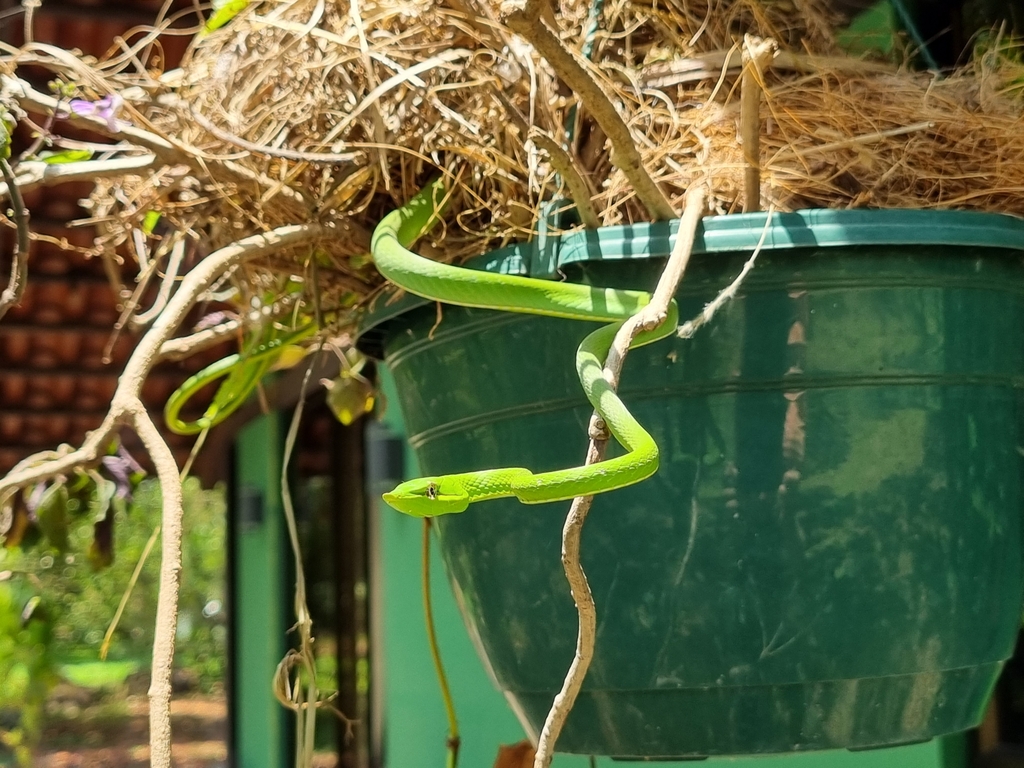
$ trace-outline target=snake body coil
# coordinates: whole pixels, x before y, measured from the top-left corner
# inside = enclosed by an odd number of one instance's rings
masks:
[[[628,451],[624,455],[590,465],[538,474],[523,468],[506,468],[415,479],[402,483],[383,498],[391,507],[410,515],[424,517],[463,511],[473,502],[512,496],[527,504],[558,501],[618,489],[644,480],[658,470],[658,447],[653,439],[634,418],[604,378],[602,366],[621,323],[649,302],[651,296],[644,292],[594,287],[479,271],[443,264],[421,257],[402,246],[402,242],[412,242],[436,218],[435,198],[443,191],[440,180],[429,185],[403,207],[384,217],[373,233],[371,251],[378,270],[393,283],[414,294],[450,304],[574,319],[611,322],[588,335],[577,350],[576,366],[585,395],[613,435]],[[630,348],[658,341],[672,334],[678,321],[678,309],[673,301],[667,318],[658,328],[638,334]]]

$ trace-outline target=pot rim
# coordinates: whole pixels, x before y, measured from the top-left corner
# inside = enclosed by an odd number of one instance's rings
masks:
[[[752,253],[763,239],[762,250],[787,250],[852,246],[927,245],[970,246],[1024,251],[1024,218],[1008,214],[973,211],[902,209],[807,209],[790,212],[731,214],[705,217],[698,226],[692,254]],[[496,273],[551,279],[557,277],[567,264],[669,257],[678,230],[679,219],[665,222],[626,224],[553,235],[544,226],[534,240],[497,249],[467,261],[460,266]],[[391,302],[386,295],[366,309],[357,327],[357,347],[372,358],[382,359],[382,326],[402,314],[433,302],[408,293]]]

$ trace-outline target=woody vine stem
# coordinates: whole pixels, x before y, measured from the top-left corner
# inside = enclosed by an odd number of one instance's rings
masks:
[[[573,499],[563,530],[562,562],[578,612],[579,624],[576,652],[561,689],[554,699],[541,732],[533,768],[546,768],[550,765],[555,744],[578,694],[594,653],[596,637],[596,606],[580,561],[580,542],[583,526],[592,503],[593,495]],[[706,194],[702,187],[689,192],[672,253],[649,304],[623,323],[616,336],[604,366],[604,376],[613,389],[617,388],[623,365],[631,342],[638,333],[658,326],[664,321],[672,298],[689,262],[697,229],[705,210]],[[602,461],[607,445],[608,437],[596,412],[591,419],[590,432],[591,439],[586,459],[586,465]]]

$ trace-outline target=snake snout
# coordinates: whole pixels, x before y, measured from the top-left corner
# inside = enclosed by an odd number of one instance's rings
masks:
[[[469,498],[463,493],[447,494],[441,486],[438,478],[420,478],[403,482],[391,492],[383,494],[383,499],[388,505],[401,512],[416,517],[433,517],[445,514],[464,512],[469,507]]]

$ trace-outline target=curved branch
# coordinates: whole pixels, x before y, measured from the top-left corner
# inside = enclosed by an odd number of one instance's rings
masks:
[[[580,562],[580,543],[583,527],[594,497],[586,496],[573,499],[563,528],[562,561],[567,580],[578,611],[579,623],[576,652],[559,693],[555,696],[542,729],[535,754],[534,768],[546,768],[550,765],[557,739],[574,704],[593,656],[596,640],[596,608],[586,576]],[[623,364],[633,338],[642,330],[658,326],[665,320],[670,303],[689,261],[698,227],[705,209],[706,192],[698,187],[687,194],[685,207],[672,253],[650,302],[620,327],[605,362],[604,375],[613,389],[617,388]],[[586,460],[587,465],[603,461],[608,439],[601,421],[596,411],[591,420],[590,433],[591,439]]]
[[[147,413],[141,398],[141,389],[146,377],[160,357],[160,350],[181,324],[197,300],[227,269],[251,259],[266,255],[285,247],[310,243],[323,234],[323,229],[315,224],[284,227],[240,240],[211,254],[188,273],[160,316],[136,347],[120,378],[108,412],[99,428],[90,434],[79,449],[58,455],[42,454],[25,460],[0,481],[0,507],[19,487],[67,473],[72,469],[98,460],[117,427],[123,423],[131,423],[156,465],[162,493],[162,559],[150,693],[151,765],[155,768],[171,768],[171,738],[170,715],[171,679],[181,558],[181,526],[182,504],[181,482],[172,453]]]
[[[213,327],[198,331],[188,336],[168,340],[162,344],[159,353],[162,360],[178,361],[183,360],[197,352],[219,344],[229,338],[237,336],[242,324],[240,320],[228,320]]]
[[[88,435],[79,449],[53,457],[50,452],[25,459],[0,480],[0,502],[16,489],[66,473],[76,467],[94,462],[99,458],[117,427],[129,419],[140,396],[142,384],[159,357],[162,345],[170,339],[200,295],[210,288],[225,270],[249,260],[267,255],[281,248],[309,243],[323,235],[323,228],[317,224],[284,226],[269,232],[244,238],[209,255],[184,277],[178,290],[158,319],[136,347],[121,376],[107,415],[99,427]]]
[[[535,126],[527,135],[534,143],[548,154],[552,165],[561,176],[568,189],[582,223],[586,229],[595,229],[600,227],[600,221],[592,202],[592,193],[578,165],[572,155],[552,137]]]
[[[29,191],[37,187],[77,181],[91,181],[99,178],[116,177],[137,173],[155,166],[158,158],[153,153],[103,160],[68,163],[48,164],[42,161],[29,161],[20,163],[12,180],[20,192]],[[8,198],[12,183],[6,180],[0,187],[0,199]]]
[[[25,205],[19,188],[14,182],[14,173],[7,159],[0,157],[0,170],[7,186],[11,189],[12,214],[16,227],[16,241],[11,257],[11,273],[7,287],[0,294],[0,319],[4,316],[9,309],[19,303],[27,280],[27,265],[29,254],[29,213]]]
[[[178,599],[180,587],[182,524],[182,483],[173,454],[163,437],[144,408],[138,408],[132,415],[133,426],[154,463],[161,489],[161,559],[152,664],[151,683],[148,694],[150,705],[149,717],[151,753],[150,764],[155,767],[171,767],[171,725],[170,720],[171,680],[176,632]]]
[[[173,243],[167,265],[155,301],[149,309],[137,313],[129,320],[134,327],[145,327],[162,312],[169,299],[173,285],[177,279],[178,272],[185,257],[186,251],[186,244],[184,236],[178,236]]]

